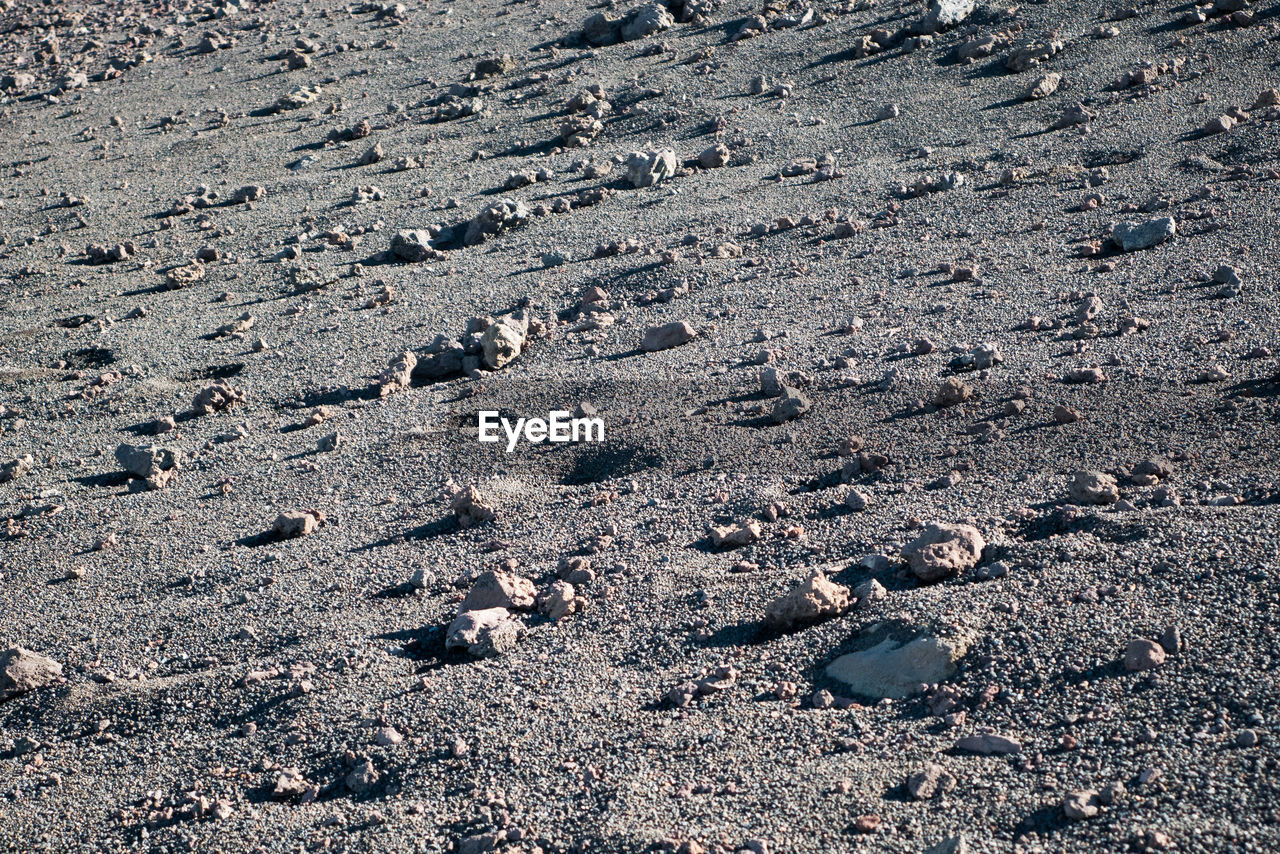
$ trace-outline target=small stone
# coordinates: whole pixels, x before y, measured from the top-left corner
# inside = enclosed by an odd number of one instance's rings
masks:
[[[1130,672],[1139,672],[1154,669],[1164,664],[1167,657],[1166,651],[1157,642],[1147,639],[1134,639],[1129,642],[1125,649],[1123,662],[1126,670]]]
[[[1070,793],[1063,803],[1063,813],[1068,819],[1077,820],[1083,820],[1096,816],[1100,810],[1097,805],[1098,799],[1098,793],[1093,790],[1081,790]]]
[[[942,766],[934,763],[927,763],[922,769],[908,776],[906,783],[906,787],[911,797],[917,800],[928,800],[940,795],[944,795],[954,789],[957,784],[957,779]]]
[[[700,166],[705,169],[719,168],[726,165],[730,156],[730,151],[723,143],[718,143],[709,147],[699,154],[698,159]]]
[[[1042,77],[1029,88],[1024,96],[1026,100],[1039,100],[1054,94],[1058,89],[1061,82],[1061,75],[1057,73],[1049,73]]]
[[[439,260],[445,258],[444,253],[434,249],[430,245],[431,238],[429,232],[422,230],[400,230],[393,235],[390,245],[390,251],[396,259],[411,263],[416,263],[431,260]]]
[[[566,616],[585,610],[587,600],[583,597],[576,595],[576,589],[570,582],[563,580],[556,580],[545,590],[538,595],[536,604],[539,612],[544,614],[554,621],[562,619]]]
[[[245,401],[246,395],[242,392],[231,387],[223,379],[201,389],[193,399],[193,409],[196,415],[205,415],[224,410]]]
[[[844,502],[845,506],[850,510],[856,512],[861,512],[867,507],[868,499],[865,494],[855,489],[850,491],[845,497]]]
[[[955,406],[972,398],[973,394],[973,388],[956,377],[949,377],[941,386],[934,395],[933,404],[940,408]]]
[[[315,532],[323,524],[324,518],[323,514],[314,510],[305,511],[284,511],[278,515],[271,528],[271,532],[274,536],[285,539],[307,536]]]
[[[257,185],[242,186],[234,192],[231,197],[232,204],[240,204],[258,201],[265,197],[266,193],[265,188]]]
[[[394,746],[403,742],[404,736],[393,727],[388,726],[379,729],[375,736],[375,742],[381,746]]]
[[[0,484],[20,479],[30,473],[34,465],[34,457],[30,454],[25,454],[0,465]]]

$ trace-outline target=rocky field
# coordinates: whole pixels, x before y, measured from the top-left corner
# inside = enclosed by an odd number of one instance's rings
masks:
[[[1280,1],[976,4],[971,0],[666,0],[588,4],[551,0],[0,1],[0,849],[8,851],[696,852],[1272,852],[1280,848],[1280,331]],[[516,422],[556,411],[603,426],[603,441],[482,443],[485,411]]]

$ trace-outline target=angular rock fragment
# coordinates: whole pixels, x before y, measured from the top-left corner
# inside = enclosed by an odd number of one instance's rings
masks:
[[[709,147],[701,152],[698,157],[698,161],[700,166],[705,169],[719,168],[725,166],[729,160],[730,152],[726,145],[718,143]]]
[[[247,185],[239,188],[233,192],[230,200],[232,204],[242,204],[257,201],[265,197],[266,192],[264,187],[257,185]]]
[[[775,424],[782,424],[795,419],[808,412],[812,407],[811,401],[806,396],[796,389],[785,385],[770,414],[771,421]]]
[[[738,524],[727,526],[714,526],[709,529],[709,538],[714,548],[738,548],[756,542],[760,537],[763,531],[761,524],[753,519]]]
[[[137,446],[121,443],[115,451],[115,458],[125,471],[138,478],[144,479],[152,489],[164,488],[182,462],[181,454],[155,445],[147,446]]]
[[[380,373],[375,382],[379,389],[380,396],[385,397],[409,386],[417,360],[415,355],[409,351],[403,351]]]
[[[313,786],[298,768],[292,766],[281,769],[276,776],[275,782],[272,794],[278,798],[305,796],[313,790]]]
[[[92,244],[86,247],[85,253],[91,263],[100,265],[114,263],[125,260],[133,256],[137,250],[136,246],[130,241],[108,246],[97,244]]]
[[[675,175],[677,167],[677,160],[674,152],[670,147],[646,152],[631,152],[625,164],[625,173],[628,181],[634,188],[643,188],[652,186]]]
[[[1094,817],[1098,814],[1099,810],[1098,804],[1099,798],[1098,792],[1093,790],[1081,790],[1071,792],[1063,802],[1062,813],[1070,820],[1082,820]]]
[[[34,463],[34,457],[29,453],[0,464],[0,484],[5,483],[22,478],[32,470]]]
[[[1068,483],[1069,498],[1077,504],[1096,505],[1115,504],[1120,496],[1115,477],[1104,472],[1084,470],[1078,470],[1072,473]]]
[[[535,603],[535,588],[530,580],[514,574],[490,569],[477,577],[466,597],[458,608],[458,613],[499,607],[509,610],[530,609]]]
[[[58,662],[48,657],[19,646],[15,646],[0,652],[0,703],[51,684],[61,677],[63,667]]]
[[[932,402],[935,407],[944,408],[957,405],[970,399],[973,395],[973,388],[963,381],[956,377],[951,377],[944,381],[935,394]]]
[[[446,649],[464,649],[473,656],[480,658],[500,655],[515,647],[525,631],[524,624],[503,607],[495,607],[486,609],[469,611],[458,615],[448,627],[445,642]]]
[[[218,327],[215,333],[215,337],[226,337],[242,335],[254,326],[256,322],[256,318],[248,312],[244,312],[237,318],[229,322]]]
[[[786,387],[797,388],[810,385],[812,381],[811,377],[799,371],[781,371],[773,366],[762,369],[759,376],[761,393],[769,397],[777,397],[782,395]]]
[[[461,528],[468,528],[494,520],[495,516],[494,509],[482,502],[479,491],[473,486],[469,486],[458,491],[450,500],[450,507]]]
[[[524,224],[529,216],[529,211],[523,202],[506,199],[502,199],[477,214],[468,224],[463,240],[465,246],[473,246],[501,233]]]
[[[202,389],[194,396],[192,408],[196,415],[205,415],[224,410],[245,401],[246,397],[245,393],[232,387],[224,380],[220,380]]]
[[[771,625],[784,628],[842,614],[850,607],[851,602],[848,588],[830,581],[820,570],[815,570],[803,581],[786,594],[771,602],[766,609],[765,620]]]
[[[1065,108],[1058,118],[1050,125],[1053,129],[1058,130],[1086,124],[1097,116],[1079,103]]]
[[[672,348],[687,343],[697,336],[697,332],[687,322],[678,321],[667,324],[649,327],[646,331],[641,343],[641,349],[647,352],[654,352]]]
[[[205,265],[198,259],[186,265],[175,267],[166,272],[166,284],[173,289],[179,289],[191,286],[204,279],[206,272]]]
[[[1020,73],[1040,65],[1064,49],[1064,44],[1061,40],[1052,40],[1026,42],[1010,53],[1005,62],[1005,68],[1014,73]]]
[[[957,778],[942,766],[935,763],[926,763],[922,769],[909,775],[906,782],[906,788],[911,797],[917,800],[929,800],[952,791],[957,785]]]
[[[432,239],[428,230],[400,230],[394,234],[390,243],[390,251],[396,259],[411,263],[417,263],[432,260],[442,260],[447,257],[444,252],[433,248],[430,244]]]
[[[325,518],[323,513],[317,510],[307,510],[303,511],[284,511],[279,514],[273,523],[271,529],[272,535],[283,539],[289,539],[307,536],[315,532],[324,522]]]
[[[596,13],[585,20],[580,33],[582,39],[591,45],[599,47],[615,44],[620,38],[620,32],[621,18],[607,13]]]
[[[371,760],[367,759],[360,763],[343,778],[343,784],[348,791],[359,793],[367,792],[375,786],[381,778]]]
[[[503,54],[499,57],[480,60],[475,66],[473,76],[477,79],[483,79],[491,77],[506,75],[515,70],[516,64],[510,54]]]
[[[579,612],[585,609],[587,603],[586,598],[576,595],[575,587],[569,581],[557,580],[537,596],[537,610],[554,621],[559,620],[571,614]]]
[[[528,325],[527,320],[514,316],[490,325],[481,336],[482,358],[485,366],[494,370],[501,369],[520,356],[524,346]]]
[[[577,115],[566,118],[559,127],[559,134],[562,141],[567,147],[582,147],[591,143],[603,130],[603,125],[597,118],[587,115]]]
[[[1047,97],[1055,93],[1058,89],[1062,79],[1060,73],[1049,73],[1042,77],[1028,88],[1024,96],[1025,100],[1039,100]]]
[[[915,34],[934,34],[958,25],[968,18],[973,13],[975,6],[974,0],[929,0],[924,15],[910,25],[910,31]]]
[[[978,564],[986,544],[981,534],[977,529],[967,525],[930,523],[916,539],[902,548],[901,555],[908,563],[909,569],[916,578],[927,583],[967,570]]]
[[[642,39],[673,26],[676,22],[665,4],[660,2],[649,2],[637,7],[630,12],[620,25],[619,34],[624,41],[632,41]]]

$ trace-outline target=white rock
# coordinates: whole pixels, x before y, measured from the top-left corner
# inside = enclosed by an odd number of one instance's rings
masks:
[[[869,649],[840,656],[827,666],[826,675],[845,684],[856,694],[874,698],[903,698],[917,693],[921,686],[943,681],[955,672],[957,663],[967,650],[967,641],[962,638],[919,637],[904,644],[888,638]]]

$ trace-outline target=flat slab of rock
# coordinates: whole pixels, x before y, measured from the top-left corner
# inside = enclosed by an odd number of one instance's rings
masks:
[[[1176,235],[1176,221],[1171,217],[1166,216],[1150,220],[1143,223],[1121,222],[1112,227],[1111,239],[1125,252],[1137,251],[1152,247],[1169,239]]]
[[[967,650],[967,643],[961,639],[942,639],[930,637],[920,637],[905,643],[887,639],[866,650],[840,656],[826,667],[827,675],[846,685],[854,693],[867,697],[901,699],[918,693],[922,686],[944,681],[954,673],[958,662]]]
[[[0,652],[0,701],[4,701],[46,686],[58,680],[62,673],[62,666],[52,659],[19,646],[15,646]]]
[[[953,748],[961,751],[986,755],[1005,755],[1021,752],[1021,743],[1015,739],[993,733],[981,733],[963,737],[957,740]]]

